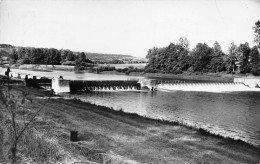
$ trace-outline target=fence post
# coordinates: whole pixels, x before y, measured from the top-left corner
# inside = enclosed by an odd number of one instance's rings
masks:
[[[70,134],[71,132],[70,139],[73,143],[74,142],[78,141],[78,131],[71,131]]]

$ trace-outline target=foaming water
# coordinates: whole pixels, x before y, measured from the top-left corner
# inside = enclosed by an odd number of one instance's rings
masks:
[[[185,83],[181,84],[160,84],[158,85],[157,90],[164,91],[168,91],[166,92],[173,91],[188,91],[207,92],[218,92],[216,93],[225,92],[230,92],[247,91],[245,92],[252,91],[260,91],[260,88],[253,88],[249,87],[242,83]]]
[[[152,118],[163,119],[170,121],[177,121],[184,125],[199,129],[201,128],[211,133],[227,137],[244,141],[256,146],[260,146],[260,92],[243,92],[221,93],[193,92],[184,91],[168,92],[144,92],[140,91],[134,92],[130,91],[126,92],[101,92],[81,93],[71,96],[79,98],[84,101],[87,101],[98,105],[102,105],[114,108],[116,111],[121,109],[126,112],[135,113]]]

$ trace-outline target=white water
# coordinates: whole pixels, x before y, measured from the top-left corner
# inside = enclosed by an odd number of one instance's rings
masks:
[[[160,84],[157,86],[157,90],[164,91],[189,91],[206,92],[230,92],[249,91],[260,91],[260,88],[252,88],[247,86],[242,83],[184,83],[180,84]]]

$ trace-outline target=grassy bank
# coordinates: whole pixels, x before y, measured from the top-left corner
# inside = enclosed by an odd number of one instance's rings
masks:
[[[134,114],[128,114],[121,111],[115,111],[106,107],[98,106],[80,101],[75,99],[65,99],[61,97],[53,97],[48,101],[49,92],[20,86],[15,86],[13,91],[17,96],[24,91],[28,92],[32,101],[27,108],[32,112],[45,104],[44,110],[40,112],[32,129],[25,134],[19,147],[20,153],[19,155],[22,161],[38,162],[59,162],[64,163],[83,162],[106,163],[260,163],[260,150],[244,143],[236,142],[218,137],[209,135],[205,132],[196,130],[178,125],[178,123],[172,123],[145,118]],[[70,142],[70,130],[75,130],[79,132],[79,142]],[[0,146],[0,157],[5,155],[3,152],[8,148]],[[0,138],[4,136],[0,130]]]

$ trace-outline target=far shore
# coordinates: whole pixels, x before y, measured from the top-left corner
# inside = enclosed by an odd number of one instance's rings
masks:
[[[13,91],[18,95],[24,92],[28,92],[34,105],[38,106],[45,105],[44,110],[39,114],[34,132],[28,137],[33,138],[42,136],[44,144],[48,146],[45,149],[57,150],[55,156],[56,162],[72,161],[75,162],[94,162],[103,163],[107,161],[111,163],[258,163],[260,160],[260,149],[252,146],[241,141],[237,141],[208,134],[206,131],[194,129],[180,125],[176,122],[169,122],[161,120],[155,120],[134,114],[126,113],[122,111],[116,111],[107,107],[101,106],[80,101],[78,99],[56,96],[48,100],[49,91],[47,91],[20,86],[13,86]],[[79,140],[76,142],[69,142],[69,133],[76,130],[79,134]],[[30,159],[31,152],[27,152],[27,154],[23,154],[24,159]],[[38,147],[34,146],[36,151],[40,151]],[[26,149],[26,144],[21,147]]]
[[[208,81],[227,82],[233,82],[233,79],[236,77],[248,77],[245,75],[240,75],[242,74],[236,75],[235,73],[235,75],[223,73],[196,73],[188,73],[178,74],[174,74],[164,73],[166,74],[160,73],[150,73],[136,72],[132,72],[128,75],[131,76],[141,76],[149,78],[154,78],[169,79],[175,79],[194,80]],[[125,75],[125,73],[121,73],[116,71],[103,71],[105,72],[100,72],[100,74],[104,74],[121,75]],[[259,77],[253,76],[257,78]]]
[[[243,74],[228,74],[223,72],[215,73],[199,73],[197,72],[193,73],[189,72],[185,72],[181,74],[160,73],[153,73],[135,72],[130,72],[128,76],[141,76],[149,78],[157,78],[170,80],[171,79],[175,79],[194,80],[208,81],[225,82],[233,82],[233,79],[237,77],[252,78],[260,78],[260,76],[256,76]],[[48,72],[57,70],[60,71],[67,71],[71,72],[72,70],[72,66],[53,66],[50,70],[50,66],[48,67],[39,67],[42,69],[35,69],[35,68],[31,66],[26,66],[28,67],[22,67],[19,69],[34,71],[44,72],[48,71]],[[109,75],[125,75],[127,74],[123,72],[113,71],[103,71],[98,74]],[[80,71],[75,71],[73,72],[84,73],[94,73],[95,75],[95,72],[89,72],[89,70],[82,70]],[[15,68],[18,69],[20,68]]]

